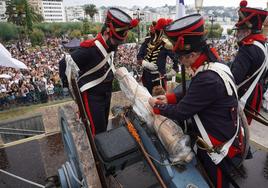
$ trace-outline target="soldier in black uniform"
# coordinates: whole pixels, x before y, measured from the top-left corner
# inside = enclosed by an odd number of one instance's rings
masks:
[[[171,46],[172,46],[168,40],[163,38],[163,27],[173,20],[161,18],[157,22],[153,22],[149,29],[151,34],[147,37],[146,37],[140,48],[139,52],[137,55],[137,63],[142,65],[143,69],[142,80],[143,85],[144,85],[152,95],[153,87],[161,85],[166,91],[166,59],[168,55],[173,61],[173,69],[168,73],[168,77],[175,76],[178,68],[178,61],[176,57],[175,59],[175,54],[171,50]],[[159,81],[155,81],[156,78]]]
[[[263,24],[268,14],[268,12],[263,10],[251,8],[247,7],[247,1],[241,1],[240,5],[240,9],[238,11],[239,16],[239,20],[236,24],[237,34],[236,34],[238,42],[239,48],[238,53],[231,66],[231,70],[234,76],[236,84],[238,85],[238,94],[241,102],[244,107],[248,110],[254,113],[254,110],[259,112],[260,110],[262,98],[264,78],[267,70],[268,62],[265,62],[265,58],[268,58],[266,46],[266,37],[261,33]],[[248,123],[250,124],[252,119],[251,117],[248,117]]]
[[[179,61],[187,67],[191,67],[195,74],[193,77],[188,90],[184,96],[180,93],[172,93],[150,98],[149,103],[153,108],[155,114],[159,114],[175,120],[181,121],[193,118],[192,128],[197,139],[197,157],[200,159],[214,186],[228,188],[229,182],[234,180],[228,175],[232,167],[231,162],[235,156],[238,156],[242,152],[239,146],[239,141],[236,136],[240,134],[240,127],[237,118],[238,99],[237,98],[236,87],[229,67],[219,62],[219,58],[215,49],[209,47],[206,43],[204,28],[204,19],[198,14],[194,14],[179,19],[173,22],[164,28],[164,31],[174,46],[174,50],[179,56]]]
[[[78,85],[82,94],[83,101],[85,105],[85,109],[89,118],[93,135],[106,131],[108,120],[112,88],[114,66],[112,60],[113,52],[118,48],[116,47],[126,39],[128,31],[138,24],[138,20],[132,19],[129,15],[117,8],[110,8],[107,13],[106,20],[101,32],[97,35],[96,39],[83,41],[80,45],[80,48],[73,52],[71,55],[60,61],[60,75],[63,81],[63,85],[67,86],[69,81],[68,78],[68,67],[74,67],[79,71]]]

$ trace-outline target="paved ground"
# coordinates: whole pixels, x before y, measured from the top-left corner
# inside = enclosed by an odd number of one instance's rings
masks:
[[[268,141],[267,137],[268,133],[268,127],[261,124],[260,123],[253,120],[252,125],[250,127],[250,138],[252,142],[252,144],[256,145],[256,146],[265,151],[268,152]],[[268,119],[268,113],[263,111],[262,110],[262,115]]]

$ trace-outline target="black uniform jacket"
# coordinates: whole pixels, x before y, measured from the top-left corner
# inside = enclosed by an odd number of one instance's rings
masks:
[[[170,50],[166,48],[165,49],[165,44],[163,40],[159,45],[159,47],[156,47],[155,50],[152,51],[150,57],[147,61],[150,62],[154,62],[155,60],[158,67],[158,71],[163,75],[166,74],[166,59],[168,55],[172,60],[173,62],[173,69],[176,70],[178,69],[178,58],[176,54]],[[144,42],[143,42],[137,55],[137,60],[145,60],[146,55],[151,52],[148,51],[148,44],[149,46],[151,42],[151,38],[149,37],[147,38],[146,38]]]
[[[80,70],[79,74],[80,76],[100,63],[104,58],[103,54],[102,54],[98,48],[94,45],[94,46],[88,48],[82,47],[78,48],[78,49],[71,53],[71,56],[79,68]],[[96,95],[100,93],[109,92],[113,91],[112,90],[112,86],[113,76],[114,78],[112,71],[110,71],[108,75],[104,81],[98,85],[91,88],[89,94],[93,94]],[[80,88],[81,87],[85,84],[100,77],[104,75],[109,68],[109,64],[105,64],[101,69],[90,75],[86,76],[79,80],[78,84]],[[65,81],[65,85],[67,79],[65,75],[66,64],[65,63],[65,59],[63,59],[59,62],[60,64],[60,76],[63,81],[63,84]]]
[[[231,70],[233,74],[236,84],[238,85],[255,73],[260,67],[263,63],[265,58],[265,55],[261,49],[257,46],[253,44],[250,44],[254,41],[252,39],[251,42],[240,43],[240,47],[238,53],[234,61],[231,66]],[[253,78],[239,89],[238,92],[239,97],[242,97],[254,80],[256,76]],[[260,79],[259,83],[262,84],[264,75],[266,74],[263,74],[261,79]],[[258,41],[263,44],[264,44],[264,41]],[[251,94],[250,99],[253,98]],[[248,41],[250,40],[249,38]]]
[[[238,103],[235,94],[232,96],[228,96],[225,86],[222,80],[217,73],[209,70],[204,71],[199,73],[193,77],[188,90],[185,96],[176,104],[171,104],[157,105],[154,107],[159,109],[160,114],[169,118],[180,121],[185,120],[191,118],[197,113],[203,125],[209,136],[211,136],[219,141],[224,142],[230,139],[235,133],[236,129],[235,124],[237,113],[231,111],[237,108]],[[199,132],[197,129],[196,125],[193,126],[198,134]],[[177,96],[178,97],[182,96],[179,93]]]

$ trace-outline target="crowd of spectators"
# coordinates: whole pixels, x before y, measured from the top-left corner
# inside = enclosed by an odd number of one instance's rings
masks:
[[[230,64],[231,61],[232,63],[234,59],[238,50],[238,47],[237,42],[236,42],[234,37],[230,36],[228,39],[224,40],[219,40],[215,41],[213,45],[217,50],[221,59],[225,62],[225,63]]]
[[[0,71],[0,75],[5,75],[5,77],[0,79],[0,110],[8,108],[13,106],[24,105],[43,102],[51,101],[55,99],[61,98],[63,95],[63,90],[61,86],[61,82],[59,76],[59,71],[58,64],[59,60],[63,57],[63,51],[61,45],[61,41],[58,39],[46,39],[47,46],[37,47],[32,47],[27,43],[25,42],[18,45],[13,44],[5,46],[9,50],[13,57],[19,60],[25,64],[29,69],[18,69],[3,67],[1,67]]]
[[[136,57],[138,52],[139,46],[134,43],[129,43],[127,44],[123,44],[119,46],[115,54],[114,61],[115,66],[118,67],[122,67],[122,66],[126,67],[129,72],[133,72],[134,75],[140,75],[142,71],[142,70],[141,66],[137,64],[137,60]]]
[[[62,87],[59,75],[59,69],[58,62],[64,55],[64,51],[61,39],[54,38],[52,39],[46,39],[46,45],[41,47],[33,47],[28,43],[24,42],[19,44],[6,45],[6,47],[11,53],[13,57],[23,62],[29,69],[17,69],[4,67],[0,67],[0,75],[5,75],[5,77],[0,79],[0,110],[9,108],[13,106],[41,103],[63,98],[68,96],[68,89]],[[137,65],[136,58],[138,52],[139,46],[134,43],[127,44],[124,44],[119,46],[114,58],[114,63],[116,67],[126,67],[136,78],[140,76],[142,69],[140,65]],[[237,51],[237,46],[234,38],[231,37],[226,40],[220,40],[214,41],[213,45],[217,50],[221,58],[225,63],[229,64],[233,61]],[[171,63],[170,59],[166,60]]]
[[[1,67],[0,71],[0,75],[5,75],[5,78],[0,78],[0,110],[7,109],[11,107],[16,107],[22,105],[29,105],[39,103],[44,103],[69,96],[67,88],[62,88],[61,81],[59,75],[59,69],[58,62],[64,55],[64,49],[62,46],[62,40],[55,38],[46,40],[46,45],[41,47],[31,47],[30,43],[22,42],[16,44],[6,45],[5,46],[11,53],[13,58],[17,59],[24,63],[29,69],[17,69],[5,67]],[[138,47],[136,44],[122,44],[118,49],[116,53],[114,62],[116,67],[125,66],[130,71],[136,72],[133,74],[138,74],[137,72],[141,72],[141,67],[136,65],[136,58]]]

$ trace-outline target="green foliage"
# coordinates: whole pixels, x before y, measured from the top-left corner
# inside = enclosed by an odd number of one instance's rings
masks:
[[[34,20],[32,15],[34,11],[33,11],[31,6],[29,5],[27,1],[25,1],[24,4],[25,14],[26,14],[25,18],[26,26],[28,31],[32,31],[33,27],[32,29],[33,24],[33,20]]]
[[[73,30],[69,35],[70,38],[80,38],[82,35],[81,31],[79,30]]]
[[[212,25],[210,24],[206,24],[205,26],[205,30],[207,30],[208,34],[208,38],[219,38],[222,36],[223,28],[219,25],[221,24],[214,24],[213,23],[213,27],[211,27]]]
[[[126,40],[126,43],[135,43],[136,41],[137,36],[136,35],[134,32],[130,31],[128,32],[128,36]]]
[[[32,31],[32,27],[33,23],[37,23],[43,20],[42,16],[34,11],[33,7],[29,4],[27,0],[9,0],[11,1],[7,1],[6,14],[8,18],[8,22],[10,22],[20,26],[26,26],[28,32]]]
[[[98,13],[98,8],[97,10],[96,5],[92,4],[88,4],[90,5],[85,5],[84,8],[85,14],[90,16],[90,17],[93,22],[93,19],[94,15]]]
[[[95,35],[101,31],[101,26],[103,25],[99,24],[90,24],[90,28],[89,33]]]
[[[0,40],[3,41],[8,41],[14,39],[18,39],[18,28],[20,27],[13,25],[15,24],[0,22]]]
[[[52,28],[52,34],[53,32],[54,36],[59,37],[63,34],[63,30],[61,26],[63,26],[59,23],[52,23],[51,28],[52,26],[51,30]]]
[[[72,23],[74,22],[69,22],[67,23],[42,23],[36,24],[32,27],[42,30],[45,34],[46,36],[50,37],[61,36],[63,34],[68,34],[72,32],[74,30],[81,30],[82,28],[82,23],[78,22]]]
[[[33,29],[33,31],[29,36],[30,39],[33,46],[38,45],[42,45],[44,42],[45,36],[43,32],[41,30],[37,29]]]
[[[90,23],[89,23],[87,18],[83,20],[83,24],[82,29],[83,34],[89,34],[90,28]]]
[[[34,23],[32,27],[34,31],[34,29],[41,30],[46,37],[59,37],[63,35],[68,35],[72,37],[80,35],[79,36],[91,34],[94,36],[101,31],[102,25],[101,23],[93,23],[86,21],[82,22],[75,22],[53,23]],[[29,33],[30,31],[25,28],[20,26],[20,27],[10,23],[0,23],[0,39],[7,41],[14,39],[18,39],[18,28],[20,28],[25,34],[27,30]],[[137,35],[138,34],[134,32],[136,31],[130,30],[126,42],[133,43],[131,42],[136,42]]]

